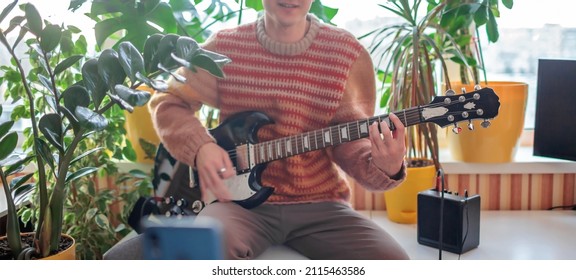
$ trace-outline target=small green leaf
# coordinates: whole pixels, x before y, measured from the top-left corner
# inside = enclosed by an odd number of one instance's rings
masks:
[[[149,37],[145,42],[143,54],[145,65],[146,73],[152,73],[158,70],[157,65],[159,63],[158,50],[159,43],[163,36],[162,34],[154,34]]]
[[[26,2],[25,7],[25,13],[28,27],[33,34],[37,35],[41,34],[42,30],[42,19],[39,12],[38,11],[34,5]]]
[[[75,111],[75,115],[79,121],[82,126],[88,128],[86,129],[97,131],[101,131],[105,129],[108,125],[108,120],[103,116],[93,111],[86,107],[78,106]]]
[[[54,113],[51,114],[47,114],[43,116],[38,123],[39,129],[49,142],[54,146],[63,153],[64,149],[62,145],[63,140],[63,136],[62,121],[60,115]]]
[[[5,18],[12,10],[17,4],[18,0],[14,0],[13,2],[9,4],[3,9],[2,13],[0,13],[0,24]]]
[[[96,208],[90,208],[86,213],[86,220],[90,220],[98,213],[98,209]]]
[[[14,125],[14,121],[10,120],[6,122],[0,124],[0,138],[1,138],[7,134],[13,126]],[[0,114],[1,116],[1,111],[3,110],[0,110]]]
[[[101,214],[96,215],[95,219],[95,223],[101,228],[106,229],[109,227],[109,221],[108,219],[105,215],[100,213]]]
[[[60,27],[56,25],[47,25],[42,31],[40,34],[40,46],[43,51],[47,53],[53,51],[58,45],[62,36],[62,31]]]
[[[130,161],[136,161],[137,159],[137,155],[130,141],[126,141],[126,146],[122,149],[122,153],[125,158]]]
[[[150,92],[133,89],[123,85],[118,85],[115,87],[115,91],[119,97],[125,101],[129,104],[134,107],[140,107],[145,105],[149,101],[151,96]]]
[[[68,183],[85,176],[91,174],[92,174],[98,171],[98,168],[96,167],[84,167],[86,168],[82,168],[77,171],[70,174],[66,177],[66,183]]]
[[[118,57],[118,53],[114,50],[110,49],[105,49],[101,54],[98,59],[98,72],[107,86],[112,92],[117,84],[123,84],[126,77],[126,73],[124,72],[121,64]]]
[[[502,0],[503,5],[507,8],[510,9],[514,8],[513,7],[513,0]]]
[[[6,176],[12,175],[19,172],[23,170],[28,163],[35,157],[33,156],[29,156],[25,157],[24,155],[20,154],[14,154],[10,157],[14,157],[10,160],[7,160],[7,164],[1,164],[4,165],[10,165],[5,171]]]
[[[202,54],[200,55],[196,55],[192,60],[192,65],[204,69],[213,75],[217,77],[224,77],[224,74],[222,70],[216,62],[206,55]]]
[[[45,162],[53,169],[54,169],[54,164],[55,160],[51,152],[50,148],[46,142],[39,138],[38,138],[34,140],[36,144],[38,147],[37,151]]]
[[[98,66],[98,59],[91,59],[83,65],[82,70],[83,81],[85,86],[93,100],[95,108],[99,109],[102,101],[106,95],[108,89],[106,84],[102,77],[99,73]]]
[[[189,37],[180,37],[176,42],[175,53],[174,55],[184,60],[190,60],[194,55],[200,48],[197,42],[193,39]]]
[[[18,142],[18,136],[16,132],[10,132],[5,136],[1,138],[0,139],[0,160],[3,160],[12,154],[16,147]]]
[[[136,47],[132,44],[128,42],[122,42],[119,46],[119,52],[118,50],[119,60],[120,64],[130,79],[132,83],[136,83],[136,73],[145,73],[144,64],[144,60],[142,56]]]
[[[59,74],[73,65],[81,59],[84,57],[81,55],[74,55],[69,57],[68,57],[57,65],[54,69],[54,75],[58,75]]]
[[[169,68],[176,66],[176,64],[171,55],[175,50],[177,40],[180,36],[173,34],[167,34],[162,38],[158,44],[157,54],[159,58],[159,62],[166,67]]]
[[[78,156],[71,161],[70,164],[72,164],[87,156],[95,153],[104,149],[104,147],[96,147],[98,148],[94,148],[87,151]]]
[[[64,101],[64,106],[71,112],[75,112],[76,106],[88,107],[90,104],[90,97],[88,91],[84,87],[77,85],[73,85],[65,90],[62,94],[62,97]]]

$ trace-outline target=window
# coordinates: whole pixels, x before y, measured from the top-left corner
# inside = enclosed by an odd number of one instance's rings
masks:
[[[524,129],[533,129],[536,97],[536,87],[538,59],[543,58],[553,58],[576,59],[576,22],[570,9],[562,8],[569,1],[551,0],[536,4],[532,1],[514,1],[514,7],[510,10],[504,7],[500,8],[501,16],[498,20],[500,37],[497,43],[488,44],[483,26],[480,30],[480,41],[482,45],[484,60],[486,67],[488,80],[509,80],[525,82],[529,85],[529,94]],[[356,35],[361,35],[370,31],[387,20],[395,15],[376,5],[383,0],[364,0],[361,5],[354,6],[344,1],[330,0],[323,0],[323,4],[340,9],[334,20],[337,25],[345,28]]]

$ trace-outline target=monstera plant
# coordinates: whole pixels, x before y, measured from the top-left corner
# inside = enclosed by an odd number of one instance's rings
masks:
[[[11,55],[11,64],[0,66],[0,83],[5,83],[8,90],[6,95],[19,102],[20,117],[29,119],[30,127],[29,132],[33,139],[32,144],[21,152],[17,151],[18,133],[11,130],[16,118],[0,124],[0,176],[6,197],[7,213],[6,237],[0,240],[0,250],[4,239],[9,248],[0,258],[48,258],[62,250],[61,241],[66,239],[62,232],[65,205],[70,184],[98,171],[98,167],[80,163],[91,162],[81,160],[103,149],[99,147],[88,150],[77,149],[81,143],[90,139],[91,135],[105,130],[111,123],[104,113],[115,107],[131,112],[135,107],[146,105],[151,93],[136,89],[143,84],[156,90],[166,90],[165,78],[170,75],[182,83],[185,79],[172,71],[183,66],[193,70],[201,68],[218,77],[224,76],[221,67],[230,60],[226,57],[202,49],[193,38],[171,34],[153,34],[146,39],[143,52],[127,41],[109,49],[105,49],[94,57],[70,52],[71,27],[56,25],[42,19],[37,9],[32,4],[26,3],[19,6],[22,12],[11,19],[6,30],[0,29],[0,43]],[[34,192],[31,207],[35,210],[33,220],[34,233],[32,238],[25,239],[20,231],[18,211],[13,196],[28,192]],[[18,4],[16,0],[7,5],[0,15],[0,25]],[[30,70],[26,70],[25,60],[32,64]]]

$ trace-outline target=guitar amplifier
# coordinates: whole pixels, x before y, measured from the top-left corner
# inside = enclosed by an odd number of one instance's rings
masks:
[[[479,246],[480,226],[480,195],[468,196],[460,196],[451,194],[445,192],[442,198],[442,193],[436,190],[427,190],[419,193],[417,199],[417,239],[419,244],[437,248],[441,245],[443,250],[457,254],[461,254],[466,252]],[[440,230],[441,204],[442,199],[444,199],[443,207],[442,232],[442,244],[439,243]]]

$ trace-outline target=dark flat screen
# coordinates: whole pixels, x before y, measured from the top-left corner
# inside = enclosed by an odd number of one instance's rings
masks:
[[[536,106],[534,133],[534,146],[533,155],[554,158],[576,161],[576,60],[556,59],[540,59],[538,63]]]

